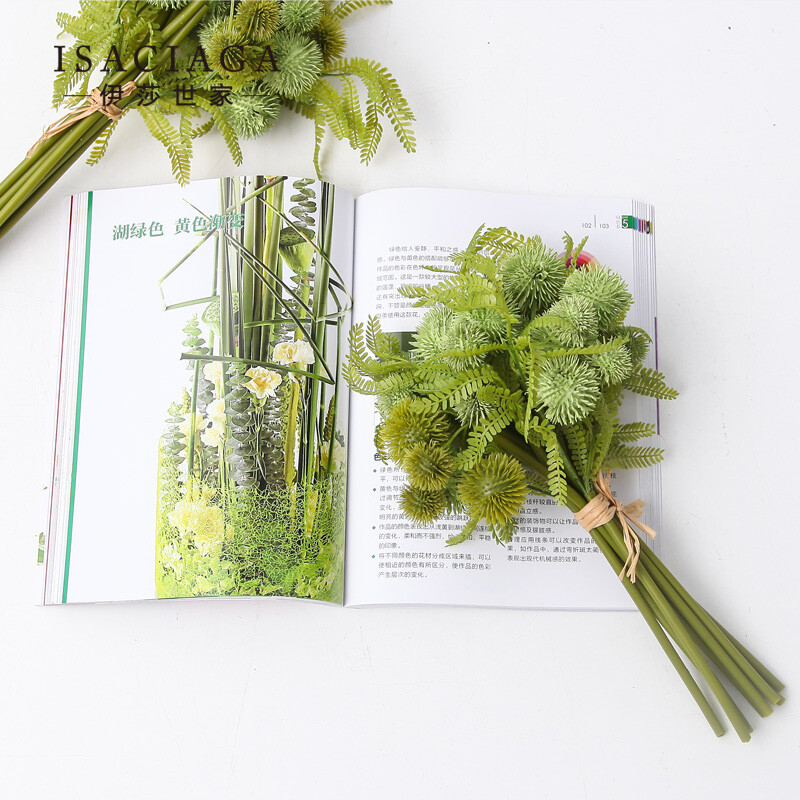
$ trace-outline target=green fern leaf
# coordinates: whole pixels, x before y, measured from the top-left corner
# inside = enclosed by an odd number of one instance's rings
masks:
[[[610,468],[631,469],[635,468],[639,469],[649,467],[662,461],[664,453],[661,448],[650,447],[618,445],[609,449],[606,458],[606,466]]]
[[[623,383],[623,387],[642,395],[653,397],[659,399],[674,399],[678,396],[678,392],[674,389],[666,385],[663,374],[652,369],[641,367],[634,374]]]
[[[328,67],[331,73],[352,74],[360,78],[366,88],[368,97],[378,110],[389,119],[397,137],[408,153],[416,150],[416,142],[411,125],[415,117],[396,80],[387,69],[378,63],[364,58],[339,59]]]
[[[95,140],[94,144],[86,161],[87,164],[94,165],[98,163],[107,150],[110,138],[116,127],[118,120],[114,120],[109,123]],[[123,111],[123,115],[128,110],[127,108]]]
[[[461,532],[450,537],[446,541],[446,546],[452,546],[460,544],[468,540],[471,536],[477,526],[479,519],[477,518],[471,518],[464,526]]]
[[[355,11],[371,6],[391,5],[392,0],[344,0],[344,2],[339,3],[331,9],[331,14],[339,19],[343,19]]]
[[[627,443],[634,442],[640,439],[655,435],[656,431],[655,426],[648,423],[635,422],[628,423],[618,426],[614,434],[614,443]]]
[[[580,475],[585,472],[588,458],[588,444],[586,431],[581,423],[573,425],[565,426],[564,432],[569,448],[573,463]]]
[[[482,458],[495,436],[512,422],[512,415],[504,409],[498,409],[494,414],[484,419],[471,430],[467,438],[467,447],[454,458],[458,469],[465,470],[471,469]]]

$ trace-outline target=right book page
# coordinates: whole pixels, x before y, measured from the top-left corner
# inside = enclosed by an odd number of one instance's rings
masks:
[[[517,536],[503,547],[481,525],[466,543],[448,547],[445,540],[461,530],[467,516],[455,516],[426,527],[411,522],[400,509],[399,498],[405,477],[401,468],[381,462],[372,439],[379,417],[372,397],[351,393],[345,596],[346,605],[401,604],[436,604],[573,609],[630,609],[635,607],[588,532],[579,526],[572,513],[550,499],[531,495],[523,508]],[[527,236],[541,236],[546,244],[561,253],[565,231],[577,242],[589,235],[584,251],[623,276],[635,300],[625,323],[645,329],[654,339],[646,366],[656,366],[656,314],[652,207],[632,200],[542,197],[437,189],[396,189],[369,193],[356,200],[354,259],[354,324],[376,315],[385,331],[397,334],[406,348],[426,308],[416,308],[397,292],[400,285],[437,283],[443,276],[423,266],[450,266],[450,254],[466,247],[479,226],[504,226]],[[647,503],[642,520],[658,531],[660,526],[660,472],[658,466],[646,470],[616,471],[611,481],[615,492],[626,504],[639,497]],[[620,418],[658,424],[658,403],[651,398],[631,395],[621,409]]]

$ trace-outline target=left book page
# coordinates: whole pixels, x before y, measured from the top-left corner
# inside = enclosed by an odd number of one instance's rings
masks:
[[[350,324],[354,199],[328,183],[290,177],[258,175],[161,186],[91,192],[71,198],[62,346],[41,597],[44,604],[220,595],[264,595],[342,602],[347,398],[338,371]]]

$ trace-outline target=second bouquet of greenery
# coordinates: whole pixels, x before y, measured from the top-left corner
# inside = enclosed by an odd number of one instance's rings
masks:
[[[156,583],[160,598],[212,594],[284,595],[342,602],[342,544],[344,533],[344,444],[337,401],[338,355],[343,319],[351,304],[330,257],[334,196],[333,186],[300,178],[287,188],[287,177],[254,177],[220,181],[220,214],[199,213],[202,230],[198,243],[161,280],[168,281],[201,246],[215,248],[208,295],[168,305],[167,310],[198,306],[186,325],[181,356],[187,363],[188,379],[179,399],[172,404],[160,444],[156,557]]]

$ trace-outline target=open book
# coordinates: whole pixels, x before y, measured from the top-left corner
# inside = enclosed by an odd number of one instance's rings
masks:
[[[218,595],[297,597],[352,605],[433,604],[600,609],[631,608],[631,601],[590,538],[569,511],[533,494],[524,506],[517,536],[504,547],[479,528],[463,545],[445,546],[464,519],[430,527],[415,527],[398,506],[403,472],[380,459],[373,439],[377,419],[373,398],[351,393],[341,375],[351,325],[374,316],[409,349],[421,311],[397,293],[401,285],[439,280],[426,266],[447,266],[451,253],[465,247],[480,224],[510,227],[560,250],[564,231],[579,239],[588,233],[587,254],[623,275],[636,301],[627,319],[656,338],[653,208],[631,200],[571,199],[429,189],[384,190],[355,197],[329,184],[283,176],[251,176],[173,185],[99,191],[70,198],[63,331],[51,481],[45,529],[40,541],[43,604]],[[643,520],[660,528],[660,474],[657,468],[619,474],[614,486],[621,497],[647,501]],[[631,418],[658,425],[658,401],[636,395],[627,400]]]

